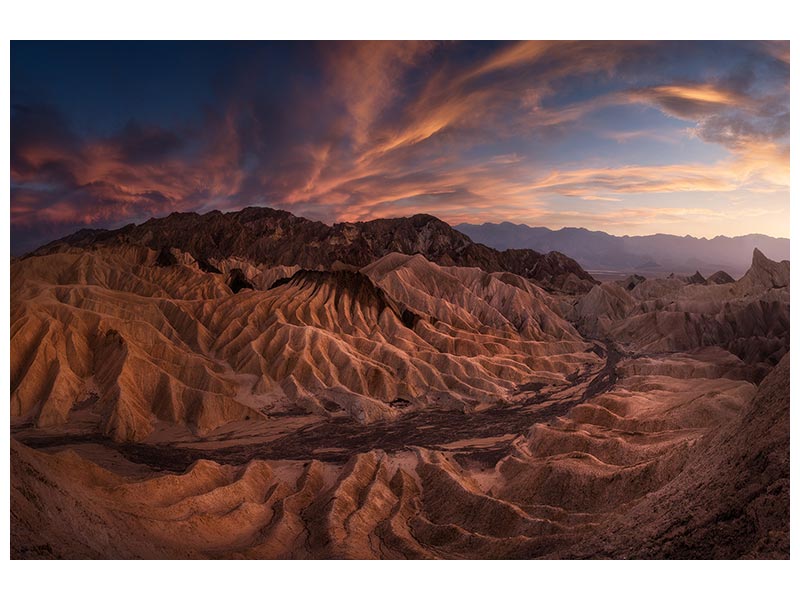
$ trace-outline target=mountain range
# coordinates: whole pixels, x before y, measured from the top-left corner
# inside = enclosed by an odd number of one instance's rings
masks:
[[[789,555],[789,262],[773,260],[756,248],[743,277],[633,277],[600,284],[567,255],[526,250],[501,251],[479,244],[430,215],[329,226],[270,209],[252,208],[233,213],[177,214],[112,231],[84,230],[12,261],[10,286],[11,556],[19,558],[783,558]]]
[[[142,245],[159,250],[165,247],[172,247],[190,254],[204,266],[209,260],[236,256],[259,264],[297,266],[311,269],[330,268],[343,265],[360,268],[389,253],[420,254],[429,260],[443,266],[477,267],[489,272],[504,271],[527,277],[552,288],[588,290],[595,281],[577,262],[558,252],[541,253],[526,249],[496,250],[475,242],[436,217],[420,213],[411,217],[329,225],[296,216],[288,212],[264,207],[249,207],[237,212],[175,213],[163,218],[151,219],[139,225],[131,224],[116,230],[86,229],[46,245],[31,254],[39,255],[53,252],[66,246],[89,247],[124,243]]]
[[[706,276],[716,271],[725,271],[735,277],[742,276],[749,266],[752,254],[756,247],[775,260],[789,260],[789,239],[756,234],[733,237],[718,236],[711,239],[661,234],[642,236],[615,236],[604,232],[570,227],[557,230],[507,222],[501,223],[461,224],[454,227],[476,242],[501,250],[520,248],[561,252],[575,259],[583,268],[593,272],[608,271],[621,274],[641,273],[646,275],[689,274],[699,271]]]

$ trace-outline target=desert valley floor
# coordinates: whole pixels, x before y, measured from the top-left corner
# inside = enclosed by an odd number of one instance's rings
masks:
[[[274,210],[252,208],[237,213],[179,214],[114,231],[85,230],[16,260],[11,265],[11,556],[27,558],[788,558],[789,548],[789,262],[774,262],[755,249],[751,268],[737,281],[723,273],[598,283],[568,256],[524,250],[492,251],[430,216],[328,226]]]

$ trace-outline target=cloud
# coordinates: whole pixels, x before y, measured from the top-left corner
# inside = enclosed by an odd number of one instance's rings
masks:
[[[753,101],[749,96],[709,83],[692,83],[655,86],[632,90],[627,93],[627,98],[633,101],[654,104],[658,106],[666,113],[681,119],[701,119],[732,107],[743,110],[752,109]]]
[[[369,43],[322,43],[298,54],[286,79],[262,75],[259,56],[230,70],[217,80],[217,97],[194,122],[164,126],[133,118],[116,131],[102,135],[77,130],[55,104],[15,102],[11,125],[12,226],[17,237],[61,225],[109,225],[179,210],[234,209],[253,204],[269,204],[328,221],[429,212],[454,220],[557,219],[550,207],[555,197],[580,202],[612,215],[615,207],[643,194],[714,193],[765,193],[788,192],[788,44],[725,46],[745,58],[708,70],[705,50],[687,43],[633,42],[520,42],[501,44],[377,42]],[[672,145],[684,134],[725,149],[728,156],[713,163],[662,161],[651,155],[641,164],[617,165],[605,147],[576,163],[555,153],[560,138],[577,132],[624,142],[641,138]],[[616,131],[591,115],[607,108],[634,111],[641,124],[642,106],[659,111],[677,123],[672,130],[645,128]],[[560,218],[580,225],[580,215],[565,211]],[[703,210],[685,215],[711,218]]]
[[[142,125],[132,120],[112,140],[113,146],[119,154],[118,161],[133,165],[157,162],[166,160],[180,150],[185,141],[175,132],[166,130],[160,127]]]
[[[18,227],[31,227],[43,222],[56,224],[71,223],[85,225],[107,223],[175,210],[196,208],[196,198],[227,194],[235,191],[236,169],[229,170],[225,158],[231,150],[208,140],[205,149],[191,158],[178,154],[186,143],[177,133],[154,128],[145,128],[132,123],[108,138],[83,138],[71,129],[56,108],[47,106],[17,106],[12,121],[12,149],[11,172],[12,224]]]
[[[790,62],[790,44],[788,40],[780,41],[782,40],[774,40],[770,41],[764,41],[758,43],[763,51],[774,58],[778,61],[788,66]]]

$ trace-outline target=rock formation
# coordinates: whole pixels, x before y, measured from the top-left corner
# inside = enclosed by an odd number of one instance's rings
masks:
[[[509,272],[533,279],[550,287],[574,292],[588,290],[595,281],[573,259],[556,252],[542,254],[529,250],[509,250],[501,252],[480,244],[473,243],[469,238],[433,216],[421,214],[406,218],[386,219],[354,223],[339,223],[333,226],[295,216],[288,212],[266,208],[250,207],[238,212],[228,213],[214,211],[201,215],[194,213],[174,213],[164,218],[150,220],[140,225],[129,225],[117,230],[83,230],[47,245],[33,253],[40,255],[77,247],[82,248],[126,244],[161,249],[165,242],[207,265],[214,260],[236,257],[258,264],[293,266],[312,269],[331,268],[336,262],[360,268],[389,253],[421,254],[431,261],[444,266],[472,266],[491,272]]]
[[[707,278],[706,283],[709,284],[724,284],[733,283],[735,280],[729,274],[724,271],[718,271],[713,274]]]
[[[430,216],[327,226],[262,208],[228,214],[176,215],[111,232],[84,230],[11,264],[11,552],[16,558],[783,558],[788,556],[788,469],[789,263],[772,261],[756,250],[750,270],[738,281],[631,278],[625,282],[596,284],[563,255],[489,251]]]

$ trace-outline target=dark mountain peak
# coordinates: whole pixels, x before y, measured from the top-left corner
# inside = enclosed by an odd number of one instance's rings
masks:
[[[718,271],[712,275],[710,275],[706,281],[707,284],[712,285],[710,284],[718,285],[726,283],[732,283],[736,280],[724,271]]]
[[[751,266],[747,273],[738,281],[743,285],[751,287],[764,288],[768,289],[775,288],[784,288],[789,286],[790,282],[790,262],[786,260],[779,262],[768,259],[757,247],[753,251],[753,258]]]
[[[368,225],[374,227],[379,227],[393,225],[403,225],[415,227],[422,227],[430,223],[435,223],[450,227],[448,224],[437,217],[426,213],[418,213],[410,216],[398,217],[385,217],[366,221],[344,222],[338,222],[333,226],[346,225],[357,227]]]
[[[349,224],[368,232],[376,232],[395,231],[406,233],[413,231],[434,231],[440,234],[447,235],[454,239],[471,241],[466,235],[452,228],[449,224],[434,216],[427,214],[416,214],[408,217],[386,218]]]
[[[97,228],[83,228],[74,233],[67,236],[58,241],[60,241],[64,243],[73,244],[94,238],[109,231],[107,229]]]
[[[413,224],[418,226],[427,224],[431,222],[435,222],[447,225],[444,221],[432,215],[425,213],[418,213],[409,217],[401,218],[402,219],[406,219]]]
[[[355,296],[360,295],[379,295],[382,291],[372,281],[368,276],[356,270],[341,269],[337,270],[324,270],[302,269],[287,277],[275,281],[269,289],[273,289],[285,285],[302,287],[306,285],[319,286],[328,286],[342,292],[346,291]]]
[[[573,259],[559,252],[553,251],[543,254],[524,249],[509,249],[500,253],[502,262],[510,268],[496,269],[512,272],[545,284],[548,288],[578,292],[586,292],[597,282]],[[487,246],[475,245],[488,250]]]
[[[293,220],[310,222],[309,220],[295,215],[287,211],[276,209],[269,207],[249,206],[239,211],[226,213],[241,223],[246,223],[265,219],[276,220]]]
[[[706,280],[698,270],[694,274],[686,279],[687,283],[692,284],[705,284]]]
[[[734,278],[730,276],[727,272],[721,270],[716,272],[707,278],[707,284],[725,284],[734,283]]]
[[[556,251],[544,254],[528,249],[501,252],[472,240],[437,217],[425,214],[352,223],[338,223],[332,226],[268,207],[248,207],[237,212],[177,213],[111,231],[85,231],[40,248],[37,253],[52,253],[64,244],[78,247],[111,246],[118,244],[142,245],[157,250],[176,248],[191,255],[201,264],[210,264],[209,260],[237,257],[268,265],[297,265],[305,269],[328,269],[339,263],[360,268],[390,253],[419,254],[439,265],[477,267],[489,272],[506,271],[532,279],[547,287],[561,290],[584,291],[596,282],[576,261]]]
[[[107,232],[107,229],[99,228],[83,228],[67,237],[74,238],[80,238],[88,236],[95,235]]]
[[[636,274],[632,274],[623,280],[618,282],[617,283],[627,291],[631,291],[638,285],[646,280],[646,277]]]
[[[194,212],[181,212],[175,211],[163,217],[154,217],[149,219],[140,225],[138,226],[143,227],[155,224],[162,225],[189,222],[200,220],[205,216],[212,214],[210,213],[205,213],[204,215]]]
[[[299,289],[310,288],[314,295],[322,294],[329,296],[332,305],[340,306],[342,299],[347,298],[355,305],[365,308],[373,308],[379,314],[388,309],[402,322],[411,329],[420,317],[407,309],[403,309],[394,299],[389,296],[366,275],[359,271],[349,270],[328,270],[324,271],[303,269],[296,272],[292,276],[275,281],[269,289],[275,289],[282,286],[293,286]]]

